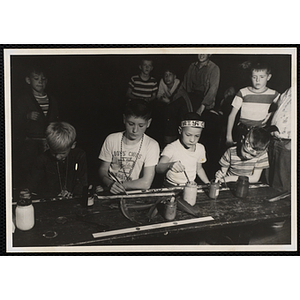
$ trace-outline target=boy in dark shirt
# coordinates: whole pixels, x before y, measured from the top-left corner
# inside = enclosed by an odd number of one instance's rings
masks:
[[[28,176],[26,184],[24,187],[27,191],[35,193],[42,197],[56,197],[69,198],[76,195],[80,196],[83,192],[83,187],[87,185],[87,170],[86,155],[83,150],[76,148],[76,129],[71,125],[64,122],[55,122],[48,125],[46,132],[46,139],[49,149],[38,157],[32,167],[31,171]]]
[[[59,115],[57,102],[53,97],[46,93],[46,88],[48,80],[44,70],[38,66],[33,66],[28,69],[25,77],[25,81],[28,86],[28,91],[16,99],[15,106],[13,112],[13,126],[14,148],[15,158],[14,160],[15,166],[14,170],[19,174],[13,174],[20,177],[20,181],[26,177],[33,163],[37,156],[45,151],[47,147],[46,144],[45,131],[50,122],[58,121]]]

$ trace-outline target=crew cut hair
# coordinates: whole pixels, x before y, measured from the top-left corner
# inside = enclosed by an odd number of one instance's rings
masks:
[[[265,70],[267,71],[267,74],[271,74],[272,71],[270,66],[265,62],[257,62],[252,65],[251,64],[250,71],[251,76],[254,70],[258,71]]]
[[[152,111],[151,107],[149,103],[143,100],[129,100],[125,107],[124,114],[125,117],[129,117],[130,116],[142,118],[145,120],[149,120],[151,117]]]
[[[71,147],[75,141],[76,137],[76,131],[74,127],[68,123],[64,122],[53,122],[48,125],[48,126],[46,130],[46,138],[48,145],[52,150],[57,151],[63,151]]]

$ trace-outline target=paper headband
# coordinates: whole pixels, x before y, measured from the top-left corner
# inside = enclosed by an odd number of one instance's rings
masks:
[[[185,120],[181,122],[181,127],[191,127],[204,128],[205,123],[204,121],[192,120]]]

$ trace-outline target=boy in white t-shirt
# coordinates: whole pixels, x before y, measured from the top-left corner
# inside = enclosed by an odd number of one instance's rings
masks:
[[[151,110],[148,103],[142,100],[130,100],[126,106],[123,118],[124,123],[126,128],[124,132],[119,132],[111,134],[105,140],[100,153],[99,158],[101,162],[99,170],[99,174],[102,185],[104,189],[108,189],[112,194],[126,193],[126,190],[137,189],[149,189],[154,178],[155,170],[159,157],[160,148],[157,142],[145,134],[146,129],[151,125]]]
[[[210,182],[202,166],[203,163],[206,162],[206,154],[204,146],[198,142],[204,127],[204,123],[198,114],[193,112],[191,112],[186,114],[179,129],[180,138],[174,142],[166,146],[163,151],[159,162],[156,168],[157,173],[166,173],[164,182],[164,186],[167,187],[178,185],[183,185],[187,183],[187,179],[184,173],[185,171],[190,181],[194,181],[197,175],[206,184]]]

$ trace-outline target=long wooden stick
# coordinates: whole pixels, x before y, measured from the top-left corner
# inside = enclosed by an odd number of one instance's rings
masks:
[[[203,217],[197,218],[178,221],[176,221],[161,223],[154,224],[137,227],[126,228],[122,229],[103,232],[95,233],[92,234],[94,238],[98,238],[116,235],[141,231],[152,230],[159,228],[178,226],[187,224],[196,223],[215,220],[210,216],[206,216],[208,217]]]
[[[143,190],[139,190],[127,191],[127,195],[115,195],[101,196],[97,196],[99,200],[100,199],[118,199],[121,197],[128,198],[139,198],[146,197],[153,196],[173,196],[174,192],[172,193],[171,191],[176,191],[183,190],[184,186],[180,186],[176,187],[155,189]],[[53,201],[59,201],[64,199],[60,198],[56,197],[57,198],[51,198],[50,200],[38,199],[32,200],[32,203],[46,202]],[[253,189],[265,187],[269,187],[269,185],[265,184],[255,184],[248,187],[251,189]],[[206,187],[203,185],[198,185],[197,188],[198,189],[197,193],[201,193],[204,192],[203,187]],[[220,191],[231,190],[228,188],[221,188]],[[18,201],[14,201],[13,200],[12,205],[16,205]],[[82,197],[73,197],[70,199],[77,199]],[[133,195],[137,195],[133,197],[132,197]]]
[[[150,197],[167,196],[173,196],[175,195],[174,192],[167,192],[165,193],[153,193],[149,194],[149,193],[144,194],[140,194],[122,195],[115,195],[99,196],[98,194],[97,198],[100,200],[103,199],[113,199],[128,198],[132,199],[133,198],[141,198]]]

